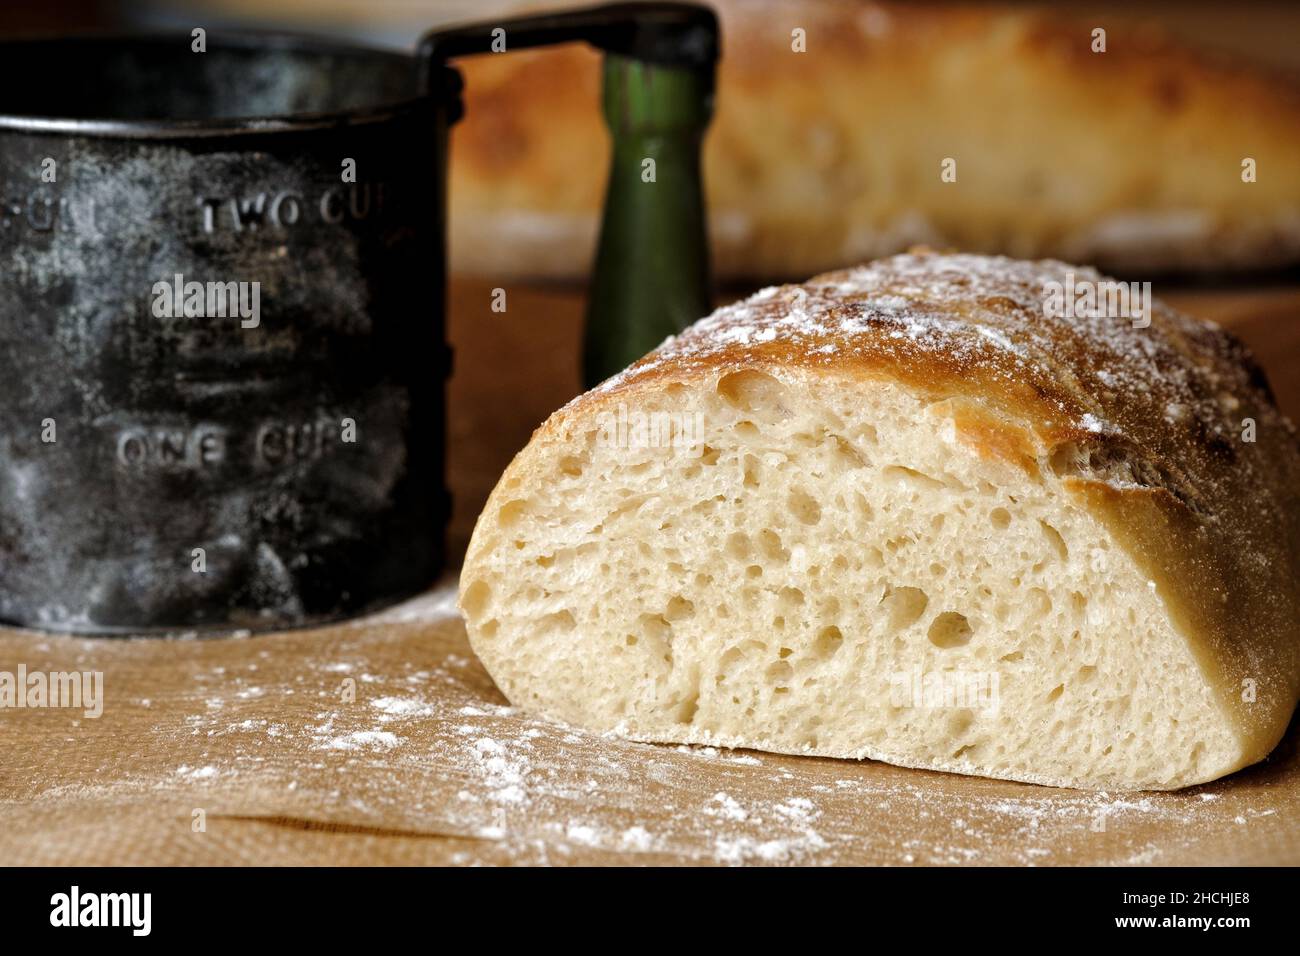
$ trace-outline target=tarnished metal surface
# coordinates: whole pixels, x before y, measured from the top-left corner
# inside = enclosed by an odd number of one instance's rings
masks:
[[[0,248],[0,620],[45,628],[94,632],[156,628],[280,627],[333,618],[414,592],[433,580],[441,563],[443,521],[443,237],[446,134],[457,97],[417,98],[412,61],[392,55],[293,47],[280,40],[195,54],[181,38],[104,46],[79,43],[0,46]],[[23,94],[22,63],[38,59],[52,87]],[[205,295],[177,314],[176,277],[203,284]],[[209,282],[243,296],[244,313],[206,294]],[[356,182],[343,181],[348,159],[355,160]]]

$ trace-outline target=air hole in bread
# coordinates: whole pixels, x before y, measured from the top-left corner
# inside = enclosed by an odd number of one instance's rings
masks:
[[[765,646],[759,641],[747,641],[729,648],[719,657],[715,682],[719,685],[724,684],[733,671],[737,670],[748,653],[755,652],[761,652]]]
[[[989,515],[991,523],[996,530],[1005,530],[1010,526],[1011,520],[1010,514],[1005,508],[997,507],[992,510]]]
[[[1085,595],[1077,591],[1072,591],[1070,595],[1070,600],[1072,612],[1076,619],[1082,618],[1086,611],[1088,601]]]
[[[783,547],[782,539],[778,533],[770,529],[763,529],[758,535],[760,550],[767,559],[784,563],[789,560],[790,552]]]
[[[906,534],[902,534],[888,539],[885,543],[885,549],[891,554],[896,554],[914,542],[914,538],[910,535]]]
[[[797,488],[792,490],[788,498],[788,505],[792,514],[801,522],[808,525],[816,525],[821,519],[822,509],[815,499],[803,489]]]
[[[689,724],[693,723],[698,712],[699,700],[700,696],[698,690],[688,696],[678,705],[676,717],[677,724]]]
[[[749,413],[759,413],[770,420],[781,420],[790,413],[784,404],[785,389],[778,381],[769,375],[753,370],[745,370],[723,376],[717,383],[717,392],[727,403],[740,410]]]
[[[955,611],[944,611],[933,619],[927,633],[928,640],[937,647],[944,649],[950,649],[966,646],[973,636],[973,629],[965,616]]]
[[[1050,615],[1052,608],[1052,602],[1046,591],[1038,587],[1032,587],[1028,593],[1028,603],[1031,620],[1042,620]]]
[[[539,629],[544,635],[548,632],[559,631],[566,632],[574,630],[576,626],[576,621],[573,615],[569,610],[565,609],[544,616],[539,622]]]
[[[668,621],[661,615],[642,614],[638,619],[638,623],[641,639],[651,654],[671,664],[672,658],[671,644],[672,636],[672,628]]]
[[[768,683],[775,685],[779,688],[788,686],[794,674],[793,666],[785,660],[778,660],[767,667],[763,675]]]
[[[924,613],[928,603],[928,597],[925,592],[918,588],[905,586],[895,588],[888,585],[880,602],[888,617],[890,629],[897,631],[909,627],[918,621]]]
[[[729,536],[726,543],[725,550],[728,556],[741,561],[745,560],[750,556],[751,550],[750,540],[746,534],[737,531]]]
[[[812,652],[813,656],[820,660],[828,660],[838,652],[843,643],[843,635],[838,627],[831,625],[822,628],[818,633],[813,643]]]
[[[975,721],[975,713],[970,709],[966,708],[962,708],[955,711],[949,719],[948,730],[950,736],[957,737],[965,733]]]
[[[472,620],[482,617],[491,598],[491,587],[484,580],[474,580],[463,589],[460,600],[461,607],[465,614]]]
[[[777,596],[780,603],[787,607],[795,607],[803,604],[805,600],[805,596],[803,591],[797,588],[787,586],[781,588]]]
[[[528,502],[522,499],[515,499],[508,502],[499,509],[497,516],[498,525],[503,528],[509,528],[516,524],[527,512]]]
[[[664,614],[665,619],[671,623],[687,619],[694,616],[695,608],[692,602],[678,595],[673,597],[669,602]]]
[[[883,469],[884,476],[923,491],[935,490],[943,487],[944,483],[940,480],[910,467],[899,465],[890,465]]]
[[[841,436],[835,435],[832,437],[836,447],[836,460],[842,466],[850,470],[860,469],[866,467],[868,463],[867,458],[850,442]]]
[[[1069,552],[1063,537],[1055,527],[1040,518],[1039,524],[1049,544],[1058,558],[1063,562],[1067,561]]]

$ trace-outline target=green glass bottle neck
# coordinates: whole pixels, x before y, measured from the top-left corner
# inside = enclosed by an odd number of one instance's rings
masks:
[[[695,69],[651,64],[609,54],[604,70],[604,111],[614,144],[602,227],[588,303],[583,365],[585,385],[590,386],[617,372],[710,311],[710,285],[706,223],[700,163],[701,141],[712,111],[712,74]]]

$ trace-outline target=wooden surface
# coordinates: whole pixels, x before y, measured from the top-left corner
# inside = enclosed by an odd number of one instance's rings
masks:
[[[223,639],[91,640],[0,630],[0,671],[103,671],[105,711],[96,719],[68,709],[0,710],[0,859],[8,863],[684,863],[1113,864],[1300,863],[1300,733],[1295,726],[1269,761],[1227,779],[1177,794],[1094,794],[902,769],[881,764],[647,745],[603,738],[513,712],[473,657],[453,607],[452,579],[438,590],[370,619],[319,630]],[[456,505],[451,538],[454,553],[462,549],[478,507],[504,465],[542,419],[575,392],[581,296],[561,290],[507,289],[507,312],[492,313],[489,286],[459,283],[453,290],[450,333],[459,354],[451,391],[450,470]],[[1300,410],[1300,291],[1167,294],[1176,305],[1233,327],[1255,349],[1293,419]]]

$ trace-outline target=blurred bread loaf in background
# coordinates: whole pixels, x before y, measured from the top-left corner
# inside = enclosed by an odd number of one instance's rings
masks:
[[[715,0],[725,39],[715,119],[704,149],[715,268],[723,279],[784,278],[891,254],[914,243],[1093,263],[1120,273],[1267,270],[1300,263],[1300,84],[1287,74],[1174,43],[1149,24],[1058,8],[821,0]],[[604,192],[608,140],[598,109],[600,56],[589,48],[573,47],[465,60],[468,118],[454,133],[452,231],[453,270],[497,276],[578,278],[588,271]],[[941,163],[955,159],[956,182],[941,180]],[[1106,52],[1093,52],[1095,26],[1106,30]],[[1243,182],[1243,161],[1254,160],[1256,182]],[[806,53],[791,49],[796,28],[806,35]]]
[[[716,116],[704,147],[716,274],[733,281],[797,278],[904,250],[913,244],[1090,263],[1122,275],[1264,272],[1300,266],[1300,49],[1294,43],[1300,12],[1292,2],[1261,0],[1239,10],[1216,0],[1082,0],[1073,3],[833,0],[701,0],[717,8],[724,31]],[[608,137],[599,111],[600,55],[582,45],[463,59],[468,112],[452,134],[451,271],[504,279],[585,280],[592,260],[608,165]],[[260,26],[330,33],[409,49],[431,27],[583,4],[580,0],[150,0],[139,5],[141,22],[152,26]],[[956,182],[939,178],[944,159],[956,160]],[[1241,180],[1245,159],[1255,160],[1255,183]],[[1106,52],[1092,51],[1097,28],[1105,29]],[[794,30],[804,31],[806,53],[791,48]]]

